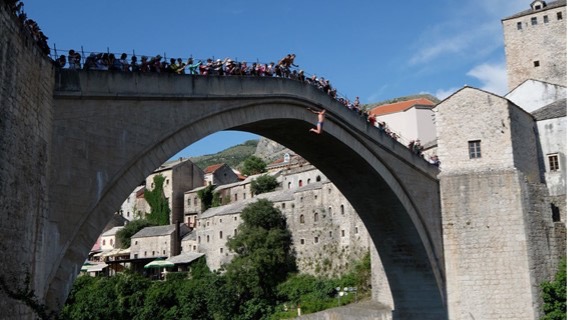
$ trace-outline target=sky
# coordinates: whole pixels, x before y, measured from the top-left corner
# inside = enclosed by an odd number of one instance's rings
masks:
[[[255,0],[190,0],[146,1],[109,0],[73,2],[56,0],[24,0],[24,10],[30,19],[35,20],[48,39],[48,45],[60,55],[71,49],[86,52],[110,52],[152,56],[159,54],[165,57],[207,59],[228,57],[234,60],[265,63],[276,62],[290,52],[296,54],[295,63],[307,73],[325,77],[340,94],[350,100],[359,95],[361,103],[372,103],[403,96],[426,93],[444,99],[465,85],[471,86],[502,95],[507,93],[504,46],[501,19],[530,8],[530,0],[439,0],[435,1],[413,0],[387,2],[375,0],[325,0],[287,0],[277,1]],[[171,158],[200,156],[217,152],[258,136],[242,132],[231,131],[213,134],[187,147]]]

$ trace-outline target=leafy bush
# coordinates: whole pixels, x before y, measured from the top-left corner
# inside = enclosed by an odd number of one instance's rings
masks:
[[[564,258],[560,263],[559,269],[553,281],[545,282],[541,285],[544,303],[543,308],[545,315],[542,319],[545,320],[565,320],[567,315],[566,314],[567,301],[566,290],[567,283],[566,278],[566,259]]]
[[[273,191],[277,188],[279,184],[277,180],[274,176],[268,175],[264,174],[266,175],[262,175],[255,179],[251,182],[251,189],[252,193],[256,195],[264,193]]]

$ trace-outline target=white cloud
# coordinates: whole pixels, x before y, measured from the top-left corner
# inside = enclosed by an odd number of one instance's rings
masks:
[[[504,63],[496,64],[492,64],[487,63],[476,66],[467,73],[467,75],[477,79],[481,84],[479,88],[483,90],[491,92],[499,95],[503,95],[508,92],[507,83],[507,76],[506,67]]]
[[[460,89],[454,87],[454,88],[444,89],[438,89],[434,95],[434,96],[440,100],[444,100],[445,99]]]

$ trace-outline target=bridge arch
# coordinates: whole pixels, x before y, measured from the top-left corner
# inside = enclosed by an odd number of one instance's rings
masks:
[[[273,140],[297,152],[329,177],[361,216],[378,251],[389,282],[395,306],[395,318],[446,319],[444,271],[437,169],[416,157],[406,148],[367,124],[354,112],[347,109],[315,87],[288,79],[275,78],[211,77],[60,70],[56,78],[52,168],[53,183],[50,187],[52,220],[59,221],[53,228],[57,235],[51,249],[56,258],[45,280],[48,304],[55,306],[64,300],[77,273],[89,250],[111,215],[138,183],[164,162],[185,147],[213,133],[224,130],[239,130],[258,134]],[[307,108],[326,108],[328,116],[321,136],[309,133],[317,118]]]

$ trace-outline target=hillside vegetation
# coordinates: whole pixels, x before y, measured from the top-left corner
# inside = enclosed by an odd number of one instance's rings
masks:
[[[232,168],[239,168],[240,164],[248,157],[254,154],[257,148],[258,140],[248,140],[243,143],[213,154],[194,157],[192,157],[189,159],[199,167],[199,168],[204,169],[209,166],[215,164],[224,163],[228,165]]]

